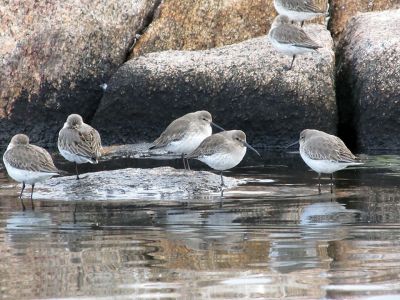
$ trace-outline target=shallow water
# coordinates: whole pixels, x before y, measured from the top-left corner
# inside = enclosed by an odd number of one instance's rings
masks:
[[[297,153],[278,153],[264,152],[262,161],[256,160],[250,155],[244,163],[225,175],[241,179],[246,178],[246,184],[227,191],[223,199],[214,191],[171,199],[133,194],[131,199],[107,201],[39,198],[47,192],[38,183],[35,211],[30,210],[29,200],[25,199],[27,210],[22,212],[17,196],[20,187],[8,179],[2,170],[0,176],[0,299],[52,298],[117,299],[270,299],[278,298],[297,299],[400,299],[400,156],[376,155],[363,158],[368,162],[362,167],[337,173],[334,193],[330,194],[329,179],[323,179],[323,194],[317,195],[316,175],[307,169]],[[165,165],[166,161],[143,159],[121,159],[92,166],[85,166],[86,170],[105,170],[126,167],[153,167]],[[205,170],[204,165],[193,163],[192,168]],[[73,168],[61,160],[61,167]]]

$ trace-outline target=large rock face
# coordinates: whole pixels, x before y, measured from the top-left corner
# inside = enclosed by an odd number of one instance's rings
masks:
[[[329,28],[335,40],[338,38],[344,29],[348,20],[359,12],[365,12],[378,11],[385,10],[393,8],[400,8],[400,0],[359,0],[334,0],[330,1],[331,5],[330,12],[331,16],[330,21]]]
[[[338,68],[337,81],[338,89],[338,106],[341,116],[341,124],[342,134],[349,143],[356,141],[361,151],[369,149],[400,149],[400,74],[399,70],[400,58],[400,36],[398,31],[400,27],[400,10],[393,10],[376,13],[364,13],[352,18],[343,34],[337,50]],[[348,132],[347,128],[354,128],[355,132]]]
[[[100,85],[108,80],[110,76],[125,60],[136,33],[145,27],[159,0],[109,1],[96,0],[46,1],[24,0],[26,1],[1,1],[0,7],[0,143],[8,142],[12,134],[18,132],[28,133],[35,142],[54,142],[57,137],[56,131],[62,126],[67,114],[74,112],[81,113],[85,119],[92,116],[102,95]]]
[[[256,145],[281,145],[298,136],[299,132],[305,128],[316,128],[336,133],[336,108],[334,86],[334,58],[332,48],[332,40],[328,31],[322,25],[307,25],[305,30],[324,47],[317,52],[307,54],[296,59],[292,71],[286,71],[282,68],[290,63],[291,58],[277,53],[272,47],[266,37],[251,39],[238,44],[202,51],[170,51],[148,54],[128,61],[117,71],[109,82],[109,86],[93,119],[93,123],[100,131],[104,140],[109,143],[130,143],[140,141],[150,141],[158,136],[172,120],[188,112],[203,109],[209,110],[213,114],[215,122],[227,129],[242,129],[247,133],[249,142]]]
[[[233,1],[221,0],[169,0],[162,3],[159,7],[154,20],[135,46],[132,52],[132,56],[138,56],[147,53],[168,50],[199,50],[212,48],[237,43],[247,39],[264,35],[267,33],[276,14],[272,0],[237,0]],[[315,0],[316,4],[322,7],[327,7],[327,0]],[[317,21],[321,22],[321,18]]]
[[[207,49],[242,41],[249,38],[266,34],[267,31],[276,13],[273,5],[273,1],[267,0],[246,0],[232,1],[210,0],[192,1],[194,0],[172,0],[164,1],[159,7],[155,19],[134,47],[132,55],[136,57],[145,53],[167,50],[192,50]]]

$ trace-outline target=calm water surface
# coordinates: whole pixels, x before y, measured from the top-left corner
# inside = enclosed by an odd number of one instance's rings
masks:
[[[22,212],[17,197],[20,186],[10,181],[1,169],[0,178],[0,299],[78,298],[83,299],[336,299],[400,299],[400,156],[370,155],[364,167],[336,173],[336,189],[330,194],[328,180],[323,180],[323,195],[317,195],[316,175],[308,170],[297,153],[264,153],[262,161],[252,161],[251,157],[227,176],[253,178],[248,183],[226,193],[222,201],[215,192],[177,201],[156,201],[132,197],[132,201],[56,201],[35,199],[36,209],[32,211],[26,199],[27,210]],[[145,167],[163,165],[163,161],[137,160],[121,160],[88,167],[100,170],[127,167]],[[193,168],[205,168],[200,164],[194,164]]]

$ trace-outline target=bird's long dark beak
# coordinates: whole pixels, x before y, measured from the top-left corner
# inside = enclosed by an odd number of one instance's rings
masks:
[[[211,125],[221,130],[221,131],[225,131],[225,129],[224,129],[220,126],[213,122],[211,122]]]
[[[246,142],[242,143],[248,148],[254,151],[257,155],[261,157],[260,153],[254,148]]]
[[[300,143],[299,142],[298,140],[286,146],[285,148],[289,148]]]

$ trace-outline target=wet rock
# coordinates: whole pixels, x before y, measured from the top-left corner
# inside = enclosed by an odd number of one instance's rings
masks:
[[[153,144],[150,143],[141,143],[137,144],[131,144],[121,145],[107,146],[103,147],[103,151],[102,155],[101,160],[109,160],[115,158],[138,158],[149,157],[150,155],[149,147]],[[159,149],[150,151],[153,153],[162,155],[167,154],[167,152]]]
[[[400,123],[399,119],[400,109],[400,75],[398,67],[400,59],[400,37],[398,33],[400,26],[400,10],[389,11],[360,14],[350,20],[344,32],[337,49],[338,72],[337,76],[338,108],[341,115],[340,129],[343,137],[348,144],[356,142],[360,152],[370,149],[400,149]],[[354,132],[349,131],[348,128],[354,128]]]
[[[60,200],[87,200],[91,201],[100,200],[124,200],[141,199],[139,200],[187,201],[195,196],[199,197],[212,194],[219,195],[220,176],[211,172],[201,171],[191,171],[179,170],[169,167],[160,167],[151,169],[135,169],[131,168],[109,171],[105,171],[83,174],[81,180],[77,180],[72,176],[53,178],[37,186],[35,193],[35,199]],[[224,176],[224,181],[227,189],[236,186],[245,181]]]
[[[355,15],[359,12],[366,12],[379,11],[396,8],[400,8],[400,0],[374,0],[370,1],[362,0],[335,0],[330,2],[332,7],[330,9],[330,15],[329,30],[331,31],[332,35],[335,40],[339,38],[347,23],[350,18]]]
[[[285,72],[284,67],[290,64],[291,58],[275,51],[266,37],[251,39],[241,43],[202,51],[169,51],[147,54],[131,60],[126,63],[117,71],[109,82],[109,86],[93,119],[93,125],[99,129],[104,140],[111,144],[140,142],[144,141],[152,142],[173,119],[192,111],[203,109],[209,110],[214,117],[215,122],[227,129],[242,129],[247,133],[249,142],[256,145],[282,145],[297,138],[302,129],[311,127],[335,133],[336,129],[336,109],[334,85],[334,59],[330,34],[322,25],[305,25],[305,30],[324,47],[315,52],[301,56],[295,61],[293,70]]]
[[[0,142],[5,144],[14,133],[23,132],[28,133],[33,141],[43,143],[56,141],[58,131],[65,120],[66,115],[75,112],[82,114],[85,119],[91,118],[103,93],[101,85],[108,80],[110,76],[125,60],[136,33],[144,28],[160,0],[110,1],[84,1],[74,0],[66,2],[61,0],[39,2],[34,0],[24,1],[1,1],[0,7]]]
[[[236,43],[243,41],[247,39],[264,35],[267,33],[276,14],[272,0],[238,0],[234,1],[208,0],[195,1],[191,0],[171,0],[162,2],[158,9],[155,19],[146,31],[140,38],[131,53],[132,57],[142,55],[148,53],[169,50],[195,50],[208,49]],[[316,0],[315,2],[322,7],[326,6],[327,0]]]

